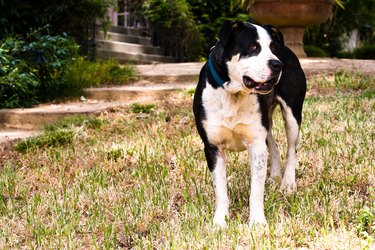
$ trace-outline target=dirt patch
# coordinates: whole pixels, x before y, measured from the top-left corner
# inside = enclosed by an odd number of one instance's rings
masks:
[[[2,163],[7,161],[8,162],[12,159],[16,159],[18,154],[14,149],[13,147],[14,143],[15,143],[21,139],[13,139],[15,140],[0,142],[0,167],[4,167]]]

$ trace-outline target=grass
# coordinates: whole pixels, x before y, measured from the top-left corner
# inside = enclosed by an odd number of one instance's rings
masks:
[[[141,113],[148,114],[152,112],[156,107],[156,105],[152,104],[144,104],[134,103],[130,105],[131,112],[136,113]]]
[[[41,135],[23,140],[14,145],[15,150],[21,153],[24,153],[33,149],[48,147],[52,147],[65,146],[73,142],[74,137],[79,135],[79,132],[87,128],[99,129],[104,121],[96,118],[91,118],[84,116],[75,116],[73,117],[66,118],[60,121],[55,124],[47,125]]]
[[[138,74],[134,68],[133,65],[129,64],[120,65],[118,61],[112,59],[106,60],[102,60],[90,61],[82,57],[78,57],[72,64],[70,64],[67,68],[64,74],[63,79],[67,84],[64,94],[72,96],[79,94],[81,94],[84,88],[93,87],[98,87],[102,86],[115,85],[126,84],[130,82],[133,82],[138,79]]]
[[[111,113],[106,113],[96,118],[78,117],[47,128],[41,137],[53,131],[66,130],[73,131],[74,136],[66,143],[31,144],[18,152],[11,150],[3,160],[0,177],[0,248],[82,249],[232,249],[289,249],[300,248],[323,249],[375,249],[375,193],[374,152],[375,96],[374,79],[357,75],[340,73],[335,76],[323,78],[315,78],[309,81],[309,93],[304,106],[303,139],[299,152],[299,165],[297,169],[298,192],[286,197],[279,189],[279,184],[266,184],[265,212],[269,225],[261,230],[247,226],[250,177],[247,153],[228,153],[228,180],[230,199],[230,220],[227,228],[221,230],[212,225],[214,198],[210,173],[207,169],[201,141],[196,133],[191,108],[191,97],[179,92],[178,102],[161,104],[148,109],[146,105],[137,104],[137,110],[131,107]],[[275,135],[281,150],[285,152],[285,140],[280,112],[276,112]]]

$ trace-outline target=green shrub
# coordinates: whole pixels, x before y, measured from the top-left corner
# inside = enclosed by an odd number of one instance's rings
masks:
[[[195,22],[194,17],[191,11],[191,7],[187,0],[177,0],[173,1],[159,0],[145,0],[143,6],[144,12],[144,16],[149,22],[152,35],[157,38],[159,44],[167,54],[175,57],[181,61],[186,61],[197,60],[199,57],[201,46],[203,39],[198,27]]]
[[[30,28],[34,29],[48,25],[50,34],[57,35],[66,32],[79,44],[83,53],[87,53],[89,48],[88,40],[92,38],[92,35],[98,27],[95,24],[98,20],[105,29],[110,24],[108,14],[109,7],[114,6],[118,2],[114,0],[82,0],[78,1],[74,0],[54,1],[14,1],[6,0],[0,2],[0,39],[13,34],[27,34],[30,30]]]
[[[350,58],[350,59],[354,58],[354,54],[352,52],[346,51],[342,51],[336,55],[338,56],[336,57],[341,58]]]
[[[307,56],[310,57],[327,57],[327,56],[326,52],[322,49],[313,45],[304,45],[304,50]]]
[[[99,86],[105,84],[118,84],[135,80],[137,75],[134,69],[131,65],[120,66],[118,62],[114,60],[99,60],[95,62],[88,61],[82,57],[78,57],[78,47],[75,42],[65,34],[58,36],[42,35],[42,28],[25,36],[20,36],[10,37],[0,42],[0,108],[14,108],[29,107],[40,102],[81,94],[83,87]]]
[[[67,65],[71,63],[78,54],[78,47],[75,42],[64,34],[57,36],[43,35],[41,31],[45,28],[31,32],[25,36],[13,36],[0,41],[0,108],[8,108],[29,107],[39,102],[49,100],[55,98],[65,86],[66,84],[61,77]]]
[[[28,107],[36,103],[37,103],[37,90],[39,83],[37,78],[34,72],[28,72],[23,70],[23,65],[18,61],[13,58],[9,53],[9,51],[4,44],[1,44],[0,49],[0,108]]]
[[[375,59],[375,45],[365,45],[365,46],[358,48],[353,52],[354,56],[354,58],[361,59]]]

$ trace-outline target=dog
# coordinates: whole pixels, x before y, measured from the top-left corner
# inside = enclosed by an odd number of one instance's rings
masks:
[[[306,91],[306,78],[297,56],[288,48],[284,44],[283,34],[276,28],[270,25],[259,25],[246,22],[239,22],[225,21],[218,35],[218,41],[212,49],[207,61],[201,70],[193,101],[193,109],[197,131],[203,141],[206,160],[213,177],[216,206],[214,216],[214,224],[224,227],[229,213],[229,200],[227,192],[226,163],[225,150],[236,151],[248,151],[251,171],[250,212],[248,224],[267,224],[264,212],[264,191],[267,172],[268,148],[271,161],[270,178],[274,179],[281,176],[281,166],[280,154],[272,134],[272,116],[276,107],[280,105],[285,126],[288,145],[285,171],[281,184],[282,188],[290,193],[296,189],[295,170],[297,162],[296,149],[300,139],[300,129],[302,118],[302,109]]]

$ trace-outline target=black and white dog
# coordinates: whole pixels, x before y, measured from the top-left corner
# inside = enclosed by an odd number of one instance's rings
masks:
[[[250,214],[249,223],[267,224],[264,213],[264,192],[267,169],[268,147],[271,160],[270,178],[281,177],[280,162],[280,154],[271,132],[273,111],[277,105],[281,106],[287,136],[288,146],[285,172],[282,181],[282,186],[288,193],[296,189],[295,174],[295,168],[297,163],[296,150],[299,139],[303,103],[306,91],[306,79],[298,59],[294,53],[284,45],[283,36],[276,28],[268,25],[261,26],[245,22],[237,22],[225,21],[218,35],[219,41],[212,49],[208,59],[201,71],[194,98],[193,108],[198,132],[204,143],[204,150],[209,169],[212,173],[216,199],[216,207],[214,217],[214,223],[224,227],[228,216],[229,200],[227,193],[226,164],[225,150],[239,151],[248,150],[251,170]]]

